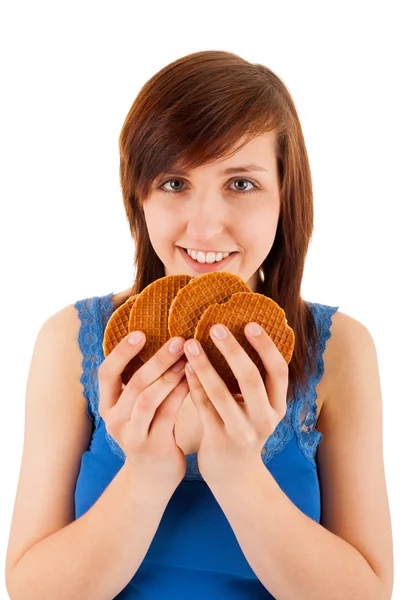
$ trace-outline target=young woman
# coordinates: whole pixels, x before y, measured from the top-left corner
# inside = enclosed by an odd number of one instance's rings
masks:
[[[136,248],[134,285],[125,291],[80,300],[48,318],[37,335],[27,387],[24,451],[7,555],[7,585],[11,599],[156,599],[268,598],[302,600],[342,599],[389,600],[393,581],[392,538],[382,450],[382,403],[376,352],[372,336],[363,324],[332,306],[303,300],[300,293],[305,260],[313,228],[312,180],[304,138],[293,100],[282,81],[268,68],[227,52],[209,51],[190,54],[165,67],[145,84],[129,111],[120,136],[120,176],[125,209]],[[174,273],[195,276],[214,269],[239,275],[253,291],[270,297],[283,308],[297,340],[288,366],[265,331],[245,327],[246,337],[261,357],[267,373],[266,381],[227,327],[212,332],[213,341],[226,358],[239,383],[241,395],[232,396],[197,342],[180,338],[170,340],[122,386],[120,373],[146,343],[145,336],[125,337],[105,359],[102,344],[105,326],[116,307],[157,279]]]

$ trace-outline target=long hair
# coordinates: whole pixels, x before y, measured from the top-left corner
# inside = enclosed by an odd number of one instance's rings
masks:
[[[135,247],[134,268],[137,274],[130,294],[140,293],[146,286],[165,275],[164,266],[152,247],[145,220],[142,203],[149,195],[153,181],[160,174],[179,168],[187,171],[220,158],[231,156],[256,136],[274,131],[281,208],[275,239],[270,252],[263,262],[256,291],[271,298],[283,308],[288,322],[295,334],[295,347],[289,367],[288,401],[293,399],[297,386],[304,394],[307,388],[308,369],[315,371],[317,358],[318,332],[311,310],[300,296],[305,260],[313,229],[314,216],[312,182],[307,152],[301,126],[294,103],[288,90],[275,73],[262,64],[253,64],[230,52],[209,50],[187,55],[166,66],[147,81],[134,101],[124,122],[119,139],[121,188],[126,213]]]

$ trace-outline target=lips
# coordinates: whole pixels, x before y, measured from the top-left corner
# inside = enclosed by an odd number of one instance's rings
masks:
[[[214,250],[205,250],[207,251],[201,250],[194,250],[196,252],[202,251],[205,255],[210,252],[215,254],[216,255],[220,253],[223,254],[224,254],[228,251]],[[187,252],[187,254],[189,249],[192,251],[194,249],[188,248],[181,247]],[[230,255],[233,252],[229,252]]]

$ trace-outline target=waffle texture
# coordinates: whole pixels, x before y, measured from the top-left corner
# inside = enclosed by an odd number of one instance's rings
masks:
[[[210,328],[217,323],[225,324],[259,369],[264,382],[266,377],[266,371],[259,355],[248,341],[244,331],[245,325],[250,322],[256,322],[265,330],[285,359],[288,364],[292,357],[295,341],[295,334],[287,322],[284,310],[270,298],[252,291],[239,276],[223,272],[210,272],[194,278],[181,274],[163,277],[148,285],[141,293],[131,297],[113,313],[106,327],[103,342],[103,349],[105,357],[129,332],[140,330],[146,334],[146,343],[140,352],[131,360],[122,373],[122,381],[125,386],[136,370],[149,359],[172,337],[180,336],[187,340],[193,338],[200,342],[210,362],[233,394],[241,394],[237,380],[227,362],[210,337]]]
[[[170,337],[181,336],[187,339],[193,338],[196,327],[204,311],[213,304],[226,302],[235,292],[246,292],[251,293],[251,290],[239,276],[230,273],[222,272],[211,272],[195,278],[179,291],[171,304],[168,322]]]
[[[192,280],[191,276],[180,274],[178,275],[168,276],[158,279],[147,286],[138,296],[131,310],[129,321],[129,331],[134,331],[139,330],[144,332],[146,336],[146,343],[138,355],[144,363],[148,360],[169,340],[170,336],[168,328],[168,317],[171,304],[178,292]]]
[[[246,324],[250,322],[256,322],[265,330],[285,359],[288,364],[293,355],[295,337],[292,328],[288,325],[283,309],[271,299],[260,293],[234,293],[228,301],[222,304],[214,304],[205,310],[196,327],[194,336],[201,344],[207,356],[214,368],[224,381],[231,393],[241,393],[237,381],[228,363],[213,341],[210,335],[210,329],[214,324],[219,323],[226,325],[230,331],[258,368],[264,382],[266,377],[266,371],[259,354],[248,341],[244,331]]]
[[[129,323],[130,313],[133,306],[138,297],[138,294],[131,296],[119,307],[114,312],[109,320],[105,329],[103,341],[103,349],[105,358],[122,340],[129,332]],[[127,365],[121,375],[122,382],[125,386],[139,367],[142,366],[143,362],[138,355],[135,355]]]

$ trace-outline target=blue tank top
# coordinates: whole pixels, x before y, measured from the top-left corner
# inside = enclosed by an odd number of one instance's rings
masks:
[[[129,583],[116,597],[121,600],[143,599],[208,600],[227,598],[234,600],[274,599],[254,573],[241,549],[226,517],[198,470],[197,454],[186,455],[187,468],[185,476],[173,494],[166,508],[154,537],[141,565]],[[330,335],[331,318],[338,308],[316,303],[307,302],[315,317],[319,335],[318,362],[316,372],[309,377],[307,395],[295,398],[289,405],[286,414],[260,452],[263,462],[281,488],[295,505],[309,517],[320,523],[320,492],[316,460],[317,448],[323,437],[316,429],[317,398],[316,387],[324,372],[323,354]],[[123,465],[125,458],[123,450],[107,432],[98,411],[99,397],[97,371],[104,358],[102,344],[105,327],[114,309],[111,293],[105,296],[88,298],[74,303],[80,317],[79,344],[83,358],[81,380],[87,405],[87,412],[94,425],[90,446],[82,456],[75,492],[75,519],[79,518],[95,503]]]

